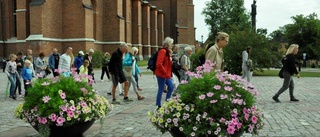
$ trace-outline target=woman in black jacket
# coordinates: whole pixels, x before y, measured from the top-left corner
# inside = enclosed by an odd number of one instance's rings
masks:
[[[289,88],[290,97],[290,101],[299,101],[299,100],[295,98],[293,94],[294,86],[294,82],[292,76],[294,74],[296,74],[299,79],[300,77],[300,75],[297,70],[295,64],[295,59],[294,55],[298,53],[298,48],[300,47],[296,44],[291,44],[286,53],[286,56],[287,57],[283,58],[282,63],[284,64],[283,69],[283,73],[284,81],[282,86],[277,93],[273,96],[273,100],[277,102],[281,102],[280,101],[278,98],[283,92]]]

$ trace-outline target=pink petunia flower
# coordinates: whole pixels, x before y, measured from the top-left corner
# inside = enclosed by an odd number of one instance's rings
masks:
[[[74,111],[76,110],[75,106],[73,105],[69,107],[69,110]]]
[[[66,98],[66,94],[64,92],[60,94],[60,96],[63,100],[64,99]]]
[[[185,84],[189,82],[185,80],[181,80],[181,84]]]
[[[81,88],[81,91],[84,93],[82,94],[87,94],[88,92],[86,88]]]
[[[43,100],[44,103],[46,103],[50,100],[52,99],[48,96],[44,96],[42,100]]]
[[[228,134],[232,134],[230,135],[234,134],[235,130],[236,129],[232,126],[228,126],[227,130]]]
[[[221,86],[220,85],[216,85],[215,84],[214,89],[219,90],[221,89]]]
[[[225,95],[221,94],[220,97],[222,100],[228,98],[228,95]]]
[[[229,86],[225,86],[224,89],[227,91],[232,91],[233,89],[233,88]]]
[[[203,100],[203,98],[204,100],[206,96],[203,94],[202,93],[199,97],[199,99]]]
[[[252,123],[256,124],[258,119],[256,116],[252,116],[251,121],[252,119]]]
[[[46,124],[47,123],[47,119],[46,118],[42,118],[41,124],[42,122],[42,124]]]
[[[209,92],[207,94],[208,97],[212,97],[214,94],[215,93]]]
[[[210,103],[214,104],[215,103],[219,101],[215,100],[211,100]]]

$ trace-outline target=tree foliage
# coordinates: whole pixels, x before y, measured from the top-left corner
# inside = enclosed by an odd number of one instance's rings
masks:
[[[212,0],[207,2],[206,3],[207,7],[205,7],[202,13],[205,17],[205,21],[208,26],[209,26],[210,30],[209,39],[210,41],[214,41],[215,36],[219,31],[230,32],[235,29],[243,30],[251,27],[249,19],[250,19],[250,15],[246,13],[244,5],[244,0]]]

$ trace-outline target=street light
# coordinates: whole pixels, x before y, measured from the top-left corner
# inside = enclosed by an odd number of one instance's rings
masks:
[[[203,35],[201,35],[202,45],[204,44],[203,41]]]

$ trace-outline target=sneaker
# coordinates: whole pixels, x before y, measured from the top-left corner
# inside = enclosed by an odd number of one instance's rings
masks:
[[[109,95],[112,95],[112,93],[110,92],[106,93]]]
[[[101,82],[104,82],[103,78],[102,80],[101,78]]]
[[[273,96],[272,98],[275,102],[280,103],[280,101],[277,97]]]
[[[291,98],[290,101],[298,102],[299,100],[295,98]]]
[[[120,102],[116,100],[114,100],[110,103],[115,104],[120,104]]]
[[[142,91],[142,89],[140,87],[136,89],[138,89],[138,91]]]
[[[124,98],[124,100],[123,98],[124,102],[132,102],[134,100],[130,98]]]
[[[120,96],[124,96],[124,94],[123,93],[119,93]]]
[[[23,98],[23,95],[21,94],[18,95],[20,96],[18,97]]]

